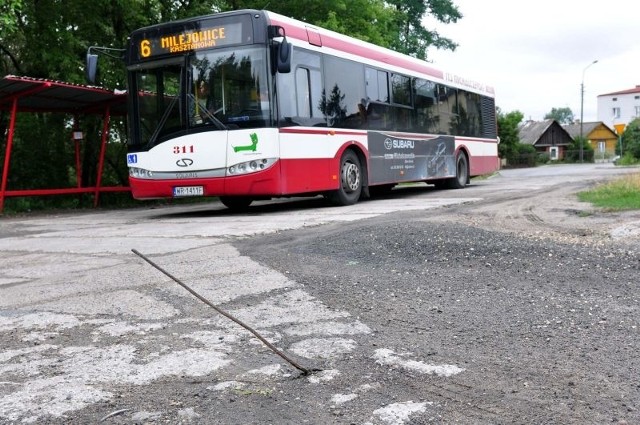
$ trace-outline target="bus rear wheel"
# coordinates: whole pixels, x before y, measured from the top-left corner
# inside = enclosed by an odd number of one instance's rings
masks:
[[[434,184],[436,188],[457,189],[464,188],[467,184],[469,177],[469,173],[468,160],[466,154],[460,151],[456,157],[456,173],[455,177],[442,180],[435,181]]]
[[[246,210],[250,205],[253,201],[253,199],[249,197],[239,196],[221,196],[219,198],[220,202],[228,208],[235,211],[239,211]]]
[[[340,162],[340,185],[339,189],[331,193],[330,200],[333,204],[343,206],[351,205],[356,203],[360,197],[362,190],[362,167],[358,157],[352,150],[347,150],[342,156]]]
[[[467,184],[469,177],[469,170],[467,157],[464,152],[459,152],[456,158],[456,177],[450,180],[450,184],[451,188],[457,189],[464,188]]]

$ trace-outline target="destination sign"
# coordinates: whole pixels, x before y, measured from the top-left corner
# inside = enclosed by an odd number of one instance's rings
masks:
[[[220,25],[209,27],[203,27],[196,30],[186,30],[171,32],[165,34],[150,36],[144,33],[139,35],[134,42],[136,46],[139,59],[147,59],[159,56],[178,54],[204,49],[219,47],[241,43],[243,40],[243,27],[241,23],[228,23],[230,24]]]

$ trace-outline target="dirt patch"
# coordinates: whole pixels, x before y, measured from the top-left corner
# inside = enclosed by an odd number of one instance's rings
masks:
[[[538,239],[548,239],[560,242],[576,244],[601,245],[616,243],[636,248],[640,247],[640,212],[636,211],[610,212],[578,200],[576,193],[584,189],[584,185],[559,185],[524,195],[520,194],[513,196],[507,194],[484,202],[474,203],[460,209],[460,215],[433,215],[429,220],[436,221],[454,221],[492,231],[496,231]]]

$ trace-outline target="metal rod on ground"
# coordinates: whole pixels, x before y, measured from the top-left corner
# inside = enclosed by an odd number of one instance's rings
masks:
[[[132,249],[132,252],[137,255],[158,270],[173,280],[197,298],[221,314],[249,331],[275,353],[297,369],[303,372],[305,375],[317,370],[319,369],[308,369],[301,366],[279,350],[253,329],[244,323],[223,310],[217,307],[205,298],[193,290],[185,284],[141,253],[135,249]]]
[[[113,412],[103,417],[100,421],[100,422],[104,422],[108,419],[115,416],[119,415],[128,411],[132,410],[131,408],[127,408],[125,409],[121,409]]]

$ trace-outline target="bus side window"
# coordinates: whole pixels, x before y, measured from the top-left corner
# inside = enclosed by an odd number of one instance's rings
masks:
[[[451,119],[451,130],[453,134],[474,137],[480,137],[481,133],[481,95],[458,89],[455,96],[456,102],[456,112]]]
[[[276,74],[278,95],[277,96],[279,108],[278,109],[279,119],[284,122],[284,125],[300,124],[293,121],[294,117],[297,117],[295,91],[295,73],[292,72],[285,74],[280,73]]]
[[[479,94],[468,92],[464,92],[466,109],[464,118],[465,122],[465,135],[476,137],[481,137],[480,127],[481,129],[481,97]]]
[[[324,117],[320,109],[320,102],[323,88],[322,75],[319,69],[310,69],[309,75],[310,79],[311,101],[311,117],[315,120],[322,120],[324,123]]]
[[[393,130],[393,121],[390,114],[392,108],[387,103],[375,102],[370,102],[368,108],[368,127],[373,130]]]
[[[439,117],[439,127],[437,133],[442,134],[455,134],[458,120],[456,95],[458,91],[454,88],[450,87],[441,84],[437,84],[436,90],[437,96],[437,109]]]
[[[371,101],[385,103],[389,102],[388,73],[386,72],[367,67],[365,69],[365,85],[367,98]]]
[[[311,118],[311,103],[309,70],[301,67],[296,70],[296,98],[297,116],[305,118]]]
[[[322,89],[321,66],[321,59],[319,54],[303,49],[297,48],[293,57],[292,72],[288,74],[277,74],[280,111],[280,118],[285,125],[322,126],[327,124],[320,109]]]
[[[413,113],[411,93],[412,90],[411,79],[406,76],[398,74],[391,74],[391,99],[393,110],[392,120],[394,121],[393,129],[399,131],[411,131],[413,128],[412,117]]]
[[[320,109],[320,103],[322,87],[322,82],[320,70],[311,69],[304,67],[299,67],[296,71],[296,99],[297,117],[309,119],[311,125],[318,124],[319,119],[324,120],[323,115]]]
[[[361,99],[366,98],[364,80],[365,72],[363,64],[348,60],[327,55],[324,59],[325,63],[325,86],[322,96],[320,109],[327,118],[327,124],[332,127],[358,128],[362,126],[358,105],[361,104]]]
[[[437,107],[436,90],[436,84],[430,81],[421,79],[415,79],[414,84],[415,90],[414,94],[415,100],[415,128],[417,132],[435,133],[439,133],[439,120],[440,118]]]
[[[400,107],[396,106],[392,109],[394,109],[394,116],[395,126],[394,130],[401,131],[413,131],[412,114],[412,109],[408,108]]]
[[[392,103],[401,105],[410,106],[411,104],[411,85],[410,78],[402,75],[396,74],[392,74],[391,78],[392,98]]]

